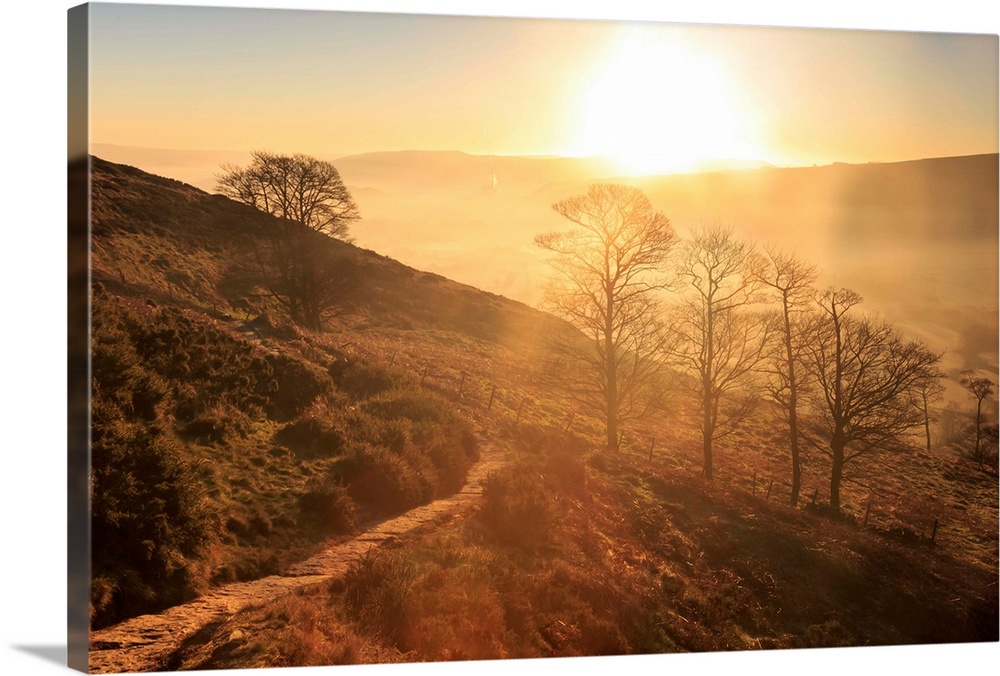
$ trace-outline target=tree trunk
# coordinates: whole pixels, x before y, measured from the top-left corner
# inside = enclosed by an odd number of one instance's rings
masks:
[[[616,352],[614,337],[614,294],[610,282],[606,282],[606,297],[605,324],[604,328],[606,385],[606,417],[607,447],[610,452],[616,450],[618,445],[618,404]]]
[[[797,505],[801,484],[801,467],[798,442],[797,407],[797,385],[795,371],[795,360],[792,347],[792,337],[788,295],[786,291],[783,297],[783,304],[785,331],[785,346],[789,383],[789,400],[788,405],[790,440],[790,448],[792,464],[792,481],[790,501],[791,506]]]
[[[981,453],[981,421],[982,417],[981,410],[983,398],[979,398],[977,403],[976,426],[976,435],[974,451],[974,457],[977,462],[982,463],[983,457]]]
[[[712,411],[712,403],[710,385],[706,382],[704,385],[705,389],[702,430],[703,434],[703,474],[706,479],[713,480],[713,443],[714,429]]]
[[[703,453],[704,457],[703,474],[707,480],[713,480],[713,440],[715,425],[715,419],[713,415],[713,401],[714,387],[713,379],[714,357],[714,311],[711,295],[706,306],[706,323],[705,358],[702,375],[703,425]]]
[[[712,462],[713,454],[713,449],[711,432],[708,428],[708,412],[706,414],[705,428],[703,432],[703,442],[704,464],[703,471],[704,477],[708,480],[713,480],[713,466]]]
[[[830,491],[830,503],[833,508],[839,511],[841,506],[840,495],[840,488],[843,475],[844,459],[844,443],[836,440],[831,443],[832,459],[832,465]]]
[[[791,408],[790,425],[792,438],[791,443],[792,475],[792,480],[790,502],[790,506],[796,506],[801,488],[801,465],[799,453],[797,434],[797,423],[795,419],[794,408]]]

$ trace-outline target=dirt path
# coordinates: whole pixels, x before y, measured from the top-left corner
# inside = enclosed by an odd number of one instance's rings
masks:
[[[138,616],[111,627],[91,632],[89,666],[92,673],[119,673],[157,671],[183,640],[209,623],[225,619],[243,608],[282,596],[298,588],[343,576],[351,563],[371,549],[470,503],[481,494],[484,480],[509,460],[509,453],[490,446],[484,446],[480,460],[470,469],[465,486],[456,494],[413,509],[399,516],[367,525],[351,540],[334,545],[307,560],[292,566],[282,575],[271,576],[253,581],[226,585],[188,603],[170,608],[158,614]]]

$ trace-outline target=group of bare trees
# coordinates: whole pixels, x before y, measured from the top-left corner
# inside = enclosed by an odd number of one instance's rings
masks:
[[[830,457],[830,504],[838,509],[845,468],[864,457],[904,446],[909,433],[922,427],[930,449],[931,404],[942,394],[937,355],[919,341],[907,339],[888,324],[856,309],[862,298],[849,289],[816,289],[817,268],[774,247],[762,251],[727,228],[705,226],[682,241],[668,220],[638,188],[600,183],[581,195],[555,203],[553,209],[573,224],[570,230],[537,236],[535,244],[552,254],[550,262],[556,274],[547,295],[548,308],[578,329],[581,336],[563,336],[553,351],[561,361],[560,379],[573,398],[604,419],[607,448],[618,448],[623,427],[663,407],[669,391],[687,390],[701,437],[704,477],[712,479],[715,442],[736,430],[764,397],[771,399],[787,424],[791,465],[791,505],[799,500],[804,445]],[[349,240],[349,225],[360,217],[357,207],[333,165],[307,156],[255,152],[247,167],[226,166],[217,183],[221,193],[272,216],[254,243],[254,256],[271,295],[286,307],[293,321],[311,329],[320,330],[326,312],[342,298],[355,276],[345,258],[334,256],[327,245],[333,239]],[[967,373],[961,382],[978,402],[973,437],[965,454],[983,464],[984,453],[995,447],[996,427],[984,424],[983,401],[993,393],[993,381]]]
[[[862,297],[849,289],[816,289],[817,268],[775,248],[762,251],[726,227],[704,227],[682,240],[638,188],[596,185],[583,195],[553,205],[574,227],[568,231],[538,236],[535,243],[550,252],[555,278],[547,298],[551,310],[578,328],[587,338],[569,348],[564,342],[559,354],[580,367],[581,379],[573,392],[605,421],[608,448],[617,447],[621,426],[662,402],[665,389],[686,389],[697,410],[696,418],[702,441],[704,476],[712,479],[714,442],[737,429],[763,398],[772,400],[787,424],[791,465],[791,505],[800,498],[803,450],[807,447],[830,456],[830,505],[839,509],[844,470],[864,457],[906,446],[910,433],[923,429],[929,441],[930,406],[941,393],[938,355],[920,341],[906,338],[889,324],[858,309]]]

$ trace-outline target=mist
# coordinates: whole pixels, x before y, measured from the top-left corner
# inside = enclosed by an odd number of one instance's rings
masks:
[[[619,177],[611,163],[595,158],[475,156],[457,152],[379,152],[332,159],[359,206],[363,218],[352,231],[358,245],[405,263],[536,307],[540,306],[548,270],[543,252],[532,244],[534,236],[570,225],[550,208],[554,202],[581,193],[594,181],[626,183],[641,188],[683,235],[705,224],[720,223],[761,245],[774,245],[819,265],[821,286],[848,287],[864,296],[866,311],[877,313],[945,355],[941,366],[952,376],[966,367],[994,374],[998,371],[998,162],[996,154],[879,164],[745,169],[647,177]],[[245,162],[249,153],[168,151],[95,144],[93,154],[186,182],[213,193],[220,164]]]

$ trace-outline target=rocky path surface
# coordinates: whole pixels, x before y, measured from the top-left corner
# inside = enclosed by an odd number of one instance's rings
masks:
[[[139,616],[110,627],[91,632],[89,664],[91,673],[129,673],[161,670],[169,657],[184,640],[211,622],[224,620],[243,608],[282,596],[299,588],[343,576],[351,564],[371,549],[469,504],[482,493],[484,480],[509,460],[509,453],[490,446],[483,447],[480,460],[470,469],[466,483],[458,493],[429,503],[392,518],[364,525],[361,532],[350,540],[333,545],[307,560],[292,566],[285,573],[252,581],[226,585],[192,601],[155,614]]]

